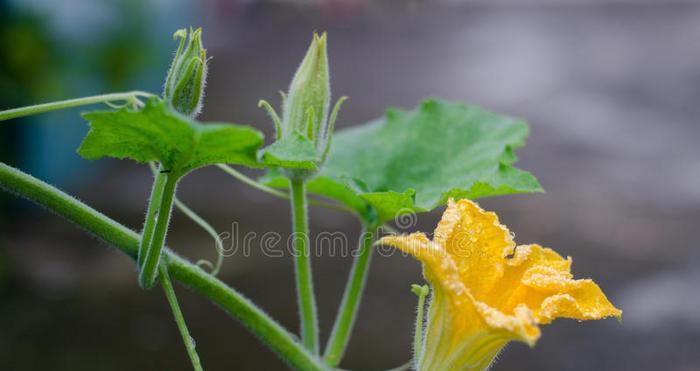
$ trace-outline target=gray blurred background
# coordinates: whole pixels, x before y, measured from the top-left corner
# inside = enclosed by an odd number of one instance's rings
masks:
[[[328,32],[334,96],[350,95],[338,122],[341,129],[381,116],[387,106],[411,108],[428,96],[473,103],[528,119],[532,130],[528,145],[519,151],[521,167],[537,175],[547,193],[481,200],[483,207],[497,211],[521,243],[537,242],[573,257],[575,275],[595,278],[613,302],[624,310],[623,324],[613,320],[584,323],[562,320],[543,328],[543,337],[534,349],[514,343],[505,350],[493,370],[700,370],[700,254],[696,237],[700,219],[700,2],[687,0],[634,0],[294,1],[218,0],[196,1],[0,0],[0,109],[90,94],[138,89],[159,93],[173,50],[172,31],[190,25],[204,27],[204,42],[212,57],[203,120],[234,121],[272,132],[268,117],[255,106],[262,97],[278,105],[277,90],[285,90],[314,30]],[[190,370],[189,362],[161,290],[140,291],[133,262],[54,215],[2,194],[0,198],[0,370]],[[74,152],[87,128],[76,110],[2,123],[0,130],[0,159],[57,185],[135,230],[140,227],[151,180],[147,168],[128,161],[83,162]],[[408,361],[416,301],[408,286],[422,281],[419,263],[397,254],[391,257],[375,256],[365,298],[343,368],[380,371]],[[179,195],[223,233],[236,221],[241,233],[289,232],[288,204],[240,184],[214,168],[196,171],[182,182]],[[216,307],[180,286],[176,288],[206,370],[278,370],[285,366],[257,340]],[[290,330],[297,329],[291,258],[267,258],[254,248],[251,256],[227,258],[220,278],[249,296]],[[329,334],[352,259],[326,256],[314,261],[323,338]],[[168,244],[191,259],[214,258],[213,244],[207,235],[177,211]],[[341,231],[356,239],[360,226],[351,216],[315,207],[311,213],[312,232]],[[413,230],[432,231],[441,211],[422,215]]]

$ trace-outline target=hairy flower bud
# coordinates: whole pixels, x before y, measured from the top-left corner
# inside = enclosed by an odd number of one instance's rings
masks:
[[[267,111],[275,125],[276,133],[275,137],[276,141],[263,152],[279,161],[281,157],[286,159],[284,166],[294,169],[294,176],[298,177],[313,174],[325,161],[329,152],[335,123],[340,107],[347,97],[340,97],[331,111],[330,107],[331,93],[327,49],[327,37],[325,33],[321,35],[315,34],[307,52],[292,80],[287,94],[282,93],[282,118],[265,99],[259,102],[259,106]],[[303,161],[298,159],[307,156]],[[275,155],[270,153],[276,151]],[[308,165],[312,162],[313,166]]]
[[[324,137],[330,104],[330,81],[326,42],[326,33],[320,35],[314,34],[313,40],[304,58],[296,72],[290,85],[283,107],[283,121],[282,126],[285,133],[296,130],[308,137],[312,141],[317,142],[319,137]]]
[[[201,111],[207,70],[207,62],[206,51],[203,47],[201,37],[202,30],[199,28],[195,30],[190,29],[188,39],[188,30],[180,29],[173,34],[174,39],[180,38],[180,43],[173,60],[165,82],[163,98],[170,103],[177,111],[193,118]]]

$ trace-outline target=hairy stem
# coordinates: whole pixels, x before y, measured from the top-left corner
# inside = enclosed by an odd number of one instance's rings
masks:
[[[29,106],[1,111],[0,112],[0,121],[3,121],[15,118],[33,115],[58,110],[94,104],[123,101],[129,104],[141,97],[149,97],[154,96],[149,93],[138,91],[131,92],[106,94],[79,98]]]
[[[309,242],[309,234],[305,185],[303,180],[291,178],[290,185],[294,240],[295,272],[296,285],[300,315],[302,342],[308,351],[317,354],[319,350],[318,339],[318,322],[311,266],[311,256]]]
[[[217,164],[217,167],[233,177],[247,185],[274,196],[285,199],[290,199],[289,193],[287,193],[265,185],[254,180],[230,166],[225,164]],[[340,204],[330,203],[314,199],[307,199],[308,203],[311,205],[323,207],[329,209],[345,212],[357,215],[356,211]]]
[[[233,177],[247,185],[274,196],[285,199],[289,199],[289,195],[286,193],[259,183],[253,179],[249,178],[249,177],[230,166],[225,164],[217,164],[216,166],[220,169],[228,174]]]
[[[183,315],[179,306],[175,292],[169,276],[167,266],[165,263],[160,266],[160,272],[161,282],[168,302],[172,311],[174,319],[176,323],[194,370],[197,371],[203,371],[200,359],[197,353],[195,343],[189,332]]]
[[[224,254],[223,249],[223,243],[219,235],[214,228],[203,218],[176,197],[174,197],[174,206],[178,209],[208,233],[213,238],[217,255],[216,263],[212,264],[210,261],[203,259],[197,261],[196,264],[199,266],[205,265],[209,266],[211,274],[215,276],[219,273],[223,263]],[[154,163],[150,161],[149,167],[154,175],[157,176],[159,171]],[[141,260],[139,260],[139,266],[141,266]],[[138,258],[142,258],[140,254]]]
[[[176,197],[174,200],[175,206],[183,213],[208,233],[214,241],[217,255],[216,262],[212,264],[211,262],[205,259],[200,259],[195,263],[199,266],[205,265],[208,266],[212,275],[217,276],[222,266],[224,257],[224,249],[222,240],[214,228],[209,223]]]
[[[219,306],[230,315],[239,321],[292,367],[297,370],[314,371],[327,370],[327,367],[295,340],[291,334],[248,299],[231,287],[166,248],[162,253],[168,257],[164,261],[172,277],[181,282]],[[140,236],[133,231],[50,185],[0,162],[0,188],[29,200],[76,224],[134,259],[137,257]]]
[[[137,266],[142,267],[149,247],[151,243],[159,209],[162,201],[162,197],[167,179],[167,173],[156,171],[153,185],[148,205],[142,233],[142,237],[140,242],[137,260]]]
[[[373,250],[372,245],[378,230],[376,226],[363,227],[357,253],[350,272],[341,304],[329,339],[324,352],[324,360],[327,365],[331,367],[336,367],[340,362],[348,344],[360,304],[370,265]]]
[[[421,286],[413,284],[411,290],[418,298],[418,302],[415,325],[413,347],[414,356],[413,359],[413,363],[417,369],[419,366],[419,362],[422,355],[423,334],[425,301],[427,296],[429,293],[429,288],[426,284]]]
[[[178,180],[178,177],[167,174],[156,218],[155,226],[152,238],[147,248],[144,253],[144,258],[140,267],[139,278],[139,283],[142,288],[148,289],[152,288],[155,284],[158,273],[158,267],[161,256],[161,252],[164,245],[170,219],[172,213],[173,201]]]

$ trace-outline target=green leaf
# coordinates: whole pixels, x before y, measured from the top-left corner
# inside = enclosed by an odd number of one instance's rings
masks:
[[[201,124],[175,111],[160,99],[151,98],[142,110],[136,111],[125,109],[113,111],[96,111],[87,113],[82,116],[89,121],[91,128],[78,150],[79,155],[91,161],[102,157],[127,158],[143,163],[156,160],[173,173],[181,175],[200,167],[217,163],[238,164],[254,167],[260,167],[256,160],[256,152],[263,144],[263,135],[251,127],[227,124]]]
[[[412,111],[389,110],[384,118],[370,123],[338,132],[334,137],[334,142],[327,162],[316,177],[308,182],[308,191],[336,200],[358,211],[365,219],[376,217],[381,221],[391,220],[400,213],[429,211],[445,203],[450,198],[474,198],[518,193],[541,192],[541,188],[534,175],[512,166],[517,159],[513,150],[524,145],[529,130],[525,122],[486,111],[478,107],[456,103],[428,100]],[[264,180],[273,186],[285,186],[285,181],[270,174]]]
[[[313,170],[318,168],[318,157],[314,143],[298,131],[294,130],[289,134],[284,136],[269,146],[261,150],[258,155],[261,162],[268,166],[285,168]]]

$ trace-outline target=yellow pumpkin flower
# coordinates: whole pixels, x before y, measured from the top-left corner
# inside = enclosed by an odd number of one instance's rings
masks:
[[[591,279],[574,279],[570,271],[572,260],[561,256],[552,250],[535,244],[516,246],[508,229],[499,223],[497,214],[483,210],[474,202],[468,200],[450,201],[434,233],[433,241],[422,233],[383,237],[378,243],[395,247],[414,256],[423,263],[424,275],[433,288],[421,349],[417,349],[416,368],[422,371],[467,370],[486,370],[499,351],[510,341],[521,341],[533,347],[540,335],[539,324],[547,324],[556,318],[570,318],[580,320],[594,320],[612,316],[620,318],[622,312],[610,303],[600,288]]]

